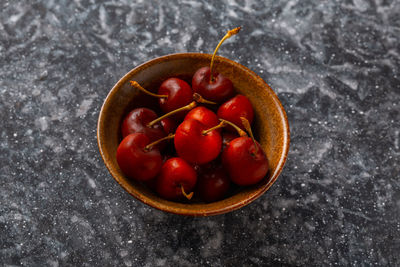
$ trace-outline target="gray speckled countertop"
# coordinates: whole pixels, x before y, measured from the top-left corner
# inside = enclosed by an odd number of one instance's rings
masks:
[[[65,1],[13,1],[1,0],[0,5],[0,266],[225,266],[282,265],[400,266],[400,36],[400,2],[395,0],[297,1],[258,1],[254,0],[218,1],[99,1],[87,0]],[[134,199],[115,182],[104,165],[98,151],[96,139],[96,126],[99,110],[109,90],[127,71],[149,59],[166,54],[190,51],[210,53],[226,30],[240,25],[244,27],[240,34],[222,46],[219,54],[234,60],[252,69],[268,82],[278,95],[287,112],[291,129],[291,147],[286,165],[280,177],[268,192],[248,206],[232,213],[208,218],[188,218],[165,213],[149,207]]]

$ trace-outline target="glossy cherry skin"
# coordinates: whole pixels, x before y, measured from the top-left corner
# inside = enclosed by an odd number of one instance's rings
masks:
[[[219,124],[220,122],[217,116],[214,112],[207,108],[203,106],[198,106],[190,111],[185,117],[184,120],[191,119],[193,119],[199,121],[203,124],[209,128],[213,127]]]
[[[174,133],[177,127],[177,123],[172,119],[168,117],[163,119],[160,122],[165,133],[165,134]]]
[[[212,101],[220,103],[227,100],[233,96],[235,92],[234,91],[233,85],[231,81],[220,73],[213,72],[213,81],[210,82],[210,76],[211,72],[209,67],[203,67],[198,69],[194,75],[192,79],[192,84],[193,92],[199,94],[206,99]]]
[[[142,133],[133,133],[125,137],[119,145],[117,149],[116,159],[120,168],[124,174],[131,178],[135,180],[142,181],[147,181],[157,176],[161,168],[162,164],[162,156],[157,148],[152,148],[146,151],[145,147],[151,142],[148,136]]]
[[[149,138],[151,142],[155,141],[167,135],[166,134],[163,129],[162,125],[159,122],[151,127],[149,127],[146,125],[158,117],[156,113],[150,109],[146,108],[136,108],[129,113],[124,119],[121,126],[122,136],[123,138],[132,133],[142,133],[146,134]],[[159,144],[163,146],[162,143]]]
[[[145,185],[149,187],[151,190],[156,191],[157,179],[157,177],[154,178],[150,180],[145,182]],[[162,164],[163,164],[169,159],[173,157],[169,154],[162,153],[164,154],[161,155],[162,159]]]
[[[226,146],[233,140],[239,137],[240,136],[236,133],[238,132],[223,132],[222,135],[222,144],[223,148],[221,149],[225,149]]]
[[[240,117],[244,117],[248,120],[251,125],[254,117],[254,113],[253,108],[251,103],[247,97],[239,94],[234,97],[221,105],[217,112],[218,117],[229,121],[242,128],[244,131],[245,129],[240,118]],[[226,127],[231,131],[235,131],[234,127]]]
[[[211,161],[216,158],[219,154],[221,149],[222,143],[222,139],[220,134],[216,129],[203,135],[203,131],[207,130],[210,128],[198,121],[192,119],[188,119],[183,121],[178,127],[175,133],[174,143],[176,152],[180,157],[193,164],[203,164]]]
[[[160,95],[168,95],[168,98],[159,98],[159,103],[162,110],[166,113],[170,112],[186,105],[193,101],[193,93],[191,88],[189,84],[182,80],[177,78],[169,78],[163,82],[159,88],[158,93]],[[177,114],[174,116],[183,116],[186,112],[182,112],[183,115]]]
[[[250,137],[240,137],[231,141],[227,147],[224,150],[222,154],[222,161],[225,168],[228,171],[231,181],[238,185],[245,186],[255,184],[263,179],[267,174],[269,165],[268,164],[267,158],[259,143],[257,143],[258,151],[256,151],[253,141]]]
[[[178,157],[174,157],[169,159],[163,164],[159,175],[156,182],[156,190],[159,195],[164,198],[170,200],[178,200],[184,198],[182,191],[181,186],[183,186],[185,192],[188,193],[192,192],[196,184],[197,179],[197,175],[193,167],[184,160]]]
[[[229,190],[230,186],[230,181],[226,172],[222,167],[217,168],[209,169],[203,171],[199,178],[196,187],[196,192],[198,192],[201,198],[206,202],[213,202],[224,198]]]

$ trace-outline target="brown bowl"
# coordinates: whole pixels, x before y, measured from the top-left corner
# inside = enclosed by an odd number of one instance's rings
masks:
[[[169,201],[161,198],[145,186],[124,176],[116,161],[116,152],[120,139],[120,126],[123,116],[133,108],[142,106],[152,100],[140,93],[129,84],[129,80],[135,80],[144,87],[156,91],[161,82],[170,77],[179,77],[189,81],[198,68],[209,65],[212,55],[197,53],[182,53],[164,56],[153,59],[133,69],[118,81],[106,98],[99,115],[97,134],[99,150],[106,166],[113,177],[127,192],[144,203],[161,210],[177,214],[195,216],[207,216],[220,214],[232,211],[242,207],[255,200],[270,188],[280,174],[285,163],[289,148],[289,128],[286,114],[278,98],[271,88],[257,75],[247,68],[231,60],[221,57],[216,57],[215,70],[223,74],[232,81],[237,92],[247,96],[253,105],[255,113],[254,131],[268,158],[270,169],[265,180],[253,186],[241,188],[237,193],[223,200],[212,203],[181,203]],[[153,106],[157,106],[156,101]]]

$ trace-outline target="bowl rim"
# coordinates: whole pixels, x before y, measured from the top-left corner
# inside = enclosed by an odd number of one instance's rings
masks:
[[[256,73],[239,63],[224,57],[216,56],[216,59],[224,61],[248,73],[258,80],[262,82],[269,92],[278,108],[280,120],[282,123],[284,136],[283,137],[283,144],[282,153],[280,157],[276,168],[274,172],[270,174],[270,178],[267,184],[260,188],[258,188],[247,198],[231,205],[220,207],[210,210],[203,210],[198,211],[190,209],[179,208],[166,205],[143,195],[130,190],[117,179],[117,175],[107,161],[105,154],[105,146],[101,139],[101,126],[104,120],[104,111],[110,98],[117,92],[118,88],[122,86],[130,79],[133,74],[162,61],[173,59],[177,60],[179,59],[205,57],[211,59],[212,54],[190,52],[184,53],[177,53],[165,55],[151,59],[133,68],[121,78],[112,88],[107,95],[100,110],[97,125],[97,142],[99,151],[104,163],[112,177],[117,181],[119,185],[132,196],[144,203],[154,208],[167,212],[175,214],[191,216],[210,216],[222,214],[236,210],[252,202],[258,198],[269,189],[276,180],[282,171],[288,155],[290,143],[290,128],[285,110],[276,94],[268,84],[259,76]],[[205,206],[210,204],[201,204]]]

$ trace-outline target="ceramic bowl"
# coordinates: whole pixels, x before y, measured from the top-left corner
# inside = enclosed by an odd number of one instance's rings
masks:
[[[231,80],[237,92],[248,97],[252,103],[255,113],[255,120],[253,124],[253,130],[268,158],[270,170],[263,181],[255,185],[241,188],[232,195],[220,201],[212,203],[182,203],[170,201],[161,198],[147,187],[140,183],[127,178],[121,171],[116,160],[116,152],[118,145],[121,140],[120,127],[123,118],[131,109],[145,105],[153,105],[157,107],[157,101],[139,92],[129,84],[129,80],[135,80],[145,88],[156,91],[161,82],[170,77],[179,77],[190,82],[193,75],[198,68],[209,65],[212,55],[197,53],[182,53],[164,56],[153,59],[133,69],[120,79],[111,90],[105,100],[99,115],[97,133],[99,150],[106,166],[113,177],[128,193],[144,203],[161,210],[181,215],[198,216],[207,216],[221,214],[238,209],[250,203],[259,197],[269,189],[279,176],[285,163],[289,148],[289,127],[285,111],[273,90],[257,75],[247,68],[231,60],[221,57],[216,57],[215,66],[215,71],[220,72]]]

